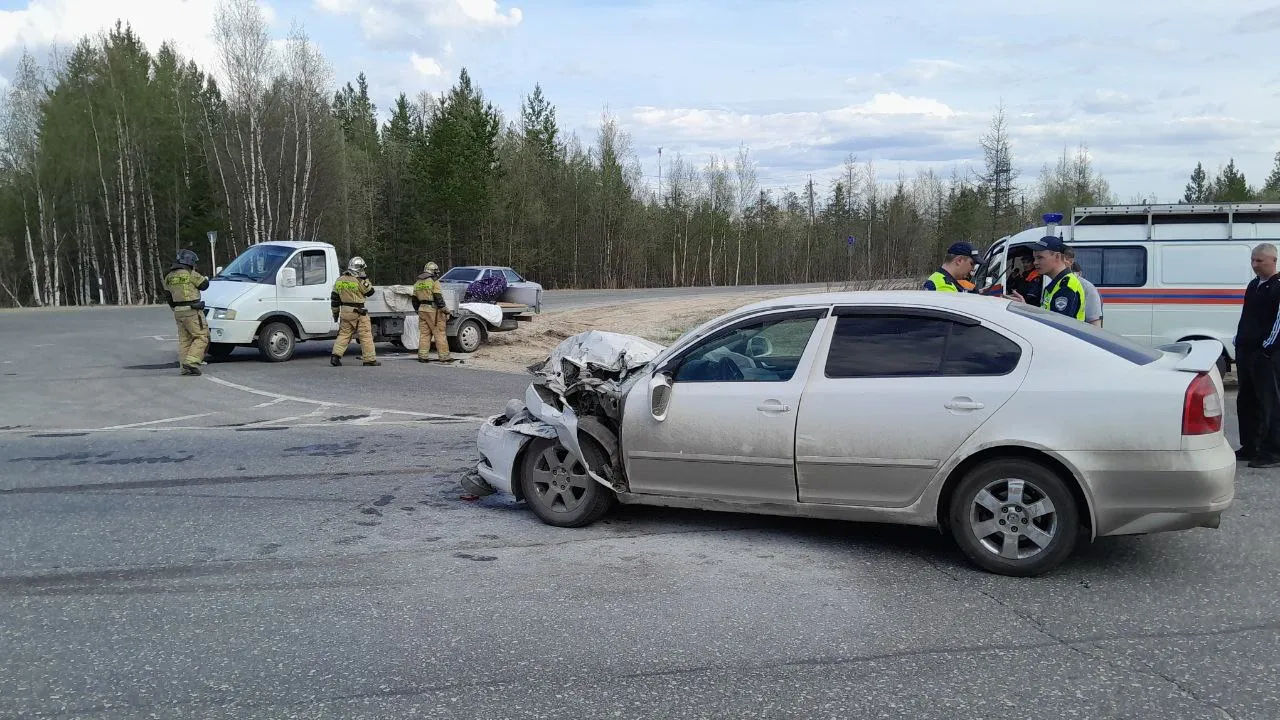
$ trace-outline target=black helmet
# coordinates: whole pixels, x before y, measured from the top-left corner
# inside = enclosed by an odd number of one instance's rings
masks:
[[[196,253],[189,249],[183,249],[178,251],[176,258],[176,263],[182,265],[193,267],[198,264],[199,259]]]

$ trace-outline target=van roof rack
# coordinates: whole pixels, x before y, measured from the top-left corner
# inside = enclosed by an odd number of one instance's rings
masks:
[[[1231,240],[1234,222],[1267,223],[1280,223],[1280,203],[1249,203],[1194,204],[1148,204],[1085,206],[1074,208],[1071,225],[1135,225],[1142,224],[1148,226],[1148,239],[1152,238],[1151,226],[1157,224],[1217,223],[1227,224],[1227,238]]]

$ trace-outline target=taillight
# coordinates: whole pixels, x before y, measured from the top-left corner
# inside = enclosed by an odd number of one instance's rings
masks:
[[[1182,423],[1182,435],[1202,435],[1216,433],[1222,430],[1223,406],[1222,399],[1208,373],[1200,373],[1190,384],[1184,394],[1184,405]]]

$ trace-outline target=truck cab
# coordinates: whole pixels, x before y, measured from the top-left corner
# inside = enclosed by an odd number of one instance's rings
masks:
[[[235,347],[256,345],[267,359],[279,361],[291,356],[296,342],[336,336],[337,327],[330,310],[329,297],[333,283],[340,273],[337,252],[331,244],[317,242],[265,242],[252,245],[211,278],[209,288],[203,293],[210,330],[209,353],[215,357],[227,357]]]

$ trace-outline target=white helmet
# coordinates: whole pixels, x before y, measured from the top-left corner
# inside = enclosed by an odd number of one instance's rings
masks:
[[[347,269],[351,272],[358,274],[363,273],[366,269],[366,264],[362,257],[358,256],[355,256],[350,259]]]

